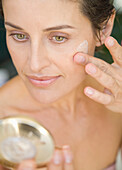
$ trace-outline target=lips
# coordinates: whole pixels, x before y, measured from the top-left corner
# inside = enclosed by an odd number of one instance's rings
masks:
[[[31,76],[27,76],[30,82],[34,85],[40,87],[47,87],[53,84],[60,76],[47,76],[39,77]]]

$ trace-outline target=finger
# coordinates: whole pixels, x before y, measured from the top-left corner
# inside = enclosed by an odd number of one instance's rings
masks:
[[[111,54],[113,58],[114,62],[121,66],[122,66],[122,46],[120,45],[119,44],[113,37],[108,37],[105,41],[105,46],[107,47]]]
[[[112,103],[114,100],[114,96],[112,95],[106,94],[98,91],[90,87],[86,87],[84,90],[85,95],[92,99],[93,100],[101,104],[107,105]]]
[[[111,65],[104,61],[100,59],[96,58],[92,56],[90,56],[86,54],[81,53],[77,53],[74,57],[74,61],[78,64],[83,65],[87,65],[88,63],[92,63],[98,67],[103,71],[109,75],[114,76],[116,76],[115,71],[115,67],[114,69]]]
[[[65,146],[63,147],[64,161],[64,170],[74,170],[73,165],[73,156],[69,146]]]
[[[34,160],[26,160],[22,162],[17,168],[17,170],[35,170],[36,168],[36,164]]]
[[[94,65],[90,63],[91,64],[87,64],[85,68],[86,72],[97,80],[101,85],[110,90],[115,94],[116,92],[117,94],[118,88],[119,90],[118,85],[115,79],[111,76],[105,73],[98,68]]]
[[[62,151],[58,150],[56,150],[54,154],[53,158],[50,163],[49,163],[47,167],[49,167],[46,169],[51,170],[63,170],[63,158]]]
[[[112,93],[109,89],[105,88],[104,89],[104,93],[111,95],[112,95]]]

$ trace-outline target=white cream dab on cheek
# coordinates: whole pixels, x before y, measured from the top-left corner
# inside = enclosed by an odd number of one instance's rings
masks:
[[[86,54],[88,53],[88,42],[89,41],[85,40],[78,46],[77,51],[78,52],[82,52]]]

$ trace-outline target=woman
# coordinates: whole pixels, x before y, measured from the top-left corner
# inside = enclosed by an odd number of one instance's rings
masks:
[[[13,61],[19,75],[10,81],[0,89],[0,109],[1,117],[18,114],[27,115],[36,119],[50,131],[54,137],[57,146],[62,147],[62,150],[56,150],[52,159],[45,169],[52,170],[99,170],[107,168],[115,168],[114,164],[119,150],[121,149],[122,141],[122,55],[122,48],[114,38],[110,37],[114,22],[115,12],[113,5],[109,0],[88,0],[74,1],[68,0],[64,1],[56,0],[3,0],[2,3],[5,22],[5,26],[7,33],[7,45]],[[110,65],[102,60],[94,58],[95,48],[100,46],[105,43],[114,60],[114,64]],[[19,167],[19,169],[35,169],[36,165],[33,161],[25,161]]]

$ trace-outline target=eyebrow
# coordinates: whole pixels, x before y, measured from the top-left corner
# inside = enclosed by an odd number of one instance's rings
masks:
[[[60,26],[50,27],[45,29],[42,31],[46,32],[54,30],[67,29],[75,29],[75,27],[68,25],[58,25]],[[5,22],[5,25],[7,25],[16,29],[23,30],[24,30],[24,29],[20,27],[9,22]]]
[[[68,29],[75,29],[75,27],[68,25],[60,25],[58,26],[52,27],[44,29],[43,31],[45,32],[53,30]]]
[[[5,25],[7,25],[14,28],[21,30],[25,30],[24,29],[20,27],[9,22],[5,22]]]

